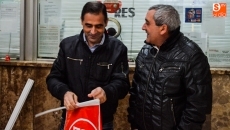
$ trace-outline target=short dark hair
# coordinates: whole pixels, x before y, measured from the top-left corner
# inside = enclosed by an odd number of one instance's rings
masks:
[[[81,13],[81,18],[82,22],[84,20],[84,16],[86,13],[97,14],[102,13],[104,16],[104,22],[106,23],[108,19],[108,17],[106,7],[104,4],[98,1],[90,1],[92,2],[87,2],[84,6]]]
[[[112,27],[111,27],[107,29],[108,35],[113,36],[117,33],[115,29]]]

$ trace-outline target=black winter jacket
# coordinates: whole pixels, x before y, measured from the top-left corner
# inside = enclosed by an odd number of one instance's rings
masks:
[[[83,32],[80,33],[82,34],[69,37],[64,39],[60,44],[60,48],[57,59],[54,62],[51,71],[46,80],[48,89],[52,95],[61,101],[61,105],[63,105],[63,101],[64,95],[67,91],[71,91],[75,93],[78,97],[78,102],[90,100],[87,95],[94,89],[99,86],[102,87],[106,94],[107,100],[105,103],[101,104],[102,119],[102,123],[112,122],[113,118],[113,115],[115,112],[118,105],[118,100],[124,98],[127,94],[130,86],[128,77],[129,71],[127,55],[127,48],[122,42],[115,38],[108,36],[105,32],[105,39],[104,44],[100,46],[92,53],[83,39]],[[65,109],[63,112],[63,119],[66,115]]]
[[[138,128],[138,130],[201,130],[207,113],[211,113],[212,97],[212,81],[209,64],[206,57],[196,43],[190,40],[177,30],[166,41],[160,48],[159,51],[150,45],[143,46],[136,59],[136,67],[132,86],[130,90],[130,99],[128,111],[128,118],[132,128]]]

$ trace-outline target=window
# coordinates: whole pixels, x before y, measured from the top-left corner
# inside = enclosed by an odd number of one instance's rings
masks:
[[[208,57],[210,65],[213,67],[229,67],[230,65],[230,17],[228,17],[229,12],[229,8],[227,8],[227,17],[213,17],[213,3],[225,3],[230,6],[230,0],[221,0],[223,1],[215,0],[121,0],[121,8],[115,13],[108,13],[109,17],[114,19],[118,21],[121,26],[121,32],[119,38],[128,48],[128,53],[129,59],[135,59],[139,51],[144,44],[144,41],[146,37],[146,33],[141,29],[144,22],[145,16],[148,9],[151,5],[158,4],[169,4],[175,7],[178,11],[180,15],[181,23],[181,31],[187,36],[193,40],[201,47],[204,52]],[[39,13],[38,36],[38,58],[56,58],[58,50],[58,46],[61,40],[66,37],[80,33],[81,29],[82,29],[80,17],[82,8],[87,1],[87,0],[82,1],[72,0],[40,0],[39,5]],[[186,12],[189,12],[189,9],[195,9],[197,14],[198,20],[195,22],[186,22]],[[112,27],[118,29],[116,22],[109,21],[107,28]],[[191,14],[194,11],[190,11]],[[105,1],[101,0],[103,2]]]
[[[4,59],[6,55],[8,55],[13,59],[19,58],[20,54],[20,7],[20,0],[1,0],[0,3],[0,55],[1,59]]]

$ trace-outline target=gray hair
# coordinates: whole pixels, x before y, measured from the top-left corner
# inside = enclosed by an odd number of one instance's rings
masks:
[[[155,5],[149,8],[149,10],[154,10],[156,11],[153,17],[154,20],[157,26],[162,26],[160,25],[166,24],[168,26],[169,30],[169,32],[173,31],[180,26],[181,23],[179,14],[178,12],[173,6],[169,5],[157,4],[159,5]]]

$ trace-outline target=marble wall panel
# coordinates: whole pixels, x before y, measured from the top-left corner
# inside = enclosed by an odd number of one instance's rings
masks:
[[[25,71],[24,69],[25,67],[1,67],[1,81],[0,85],[1,89],[1,100],[0,104],[1,108],[0,115],[0,120],[1,124],[0,125],[0,129],[4,129],[6,125],[16,104],[27,81],[27,79],[31,77],[34,73],[34,69],[28,67]],[[26,129],[30,130],[33,129],[33,123],[30,121],[33,120],[33,94],[29,93],[27,100],[25,102],[21,112],[19,113],[18,118],[15,123],[13,129]]]
[[[228,74],[225,75],[221,74],[215,74],[217,75],[213,75],[213,102],[211,124],[212,130],[230,130],[230,75]]]
[[[58,100],[51,95],[47,89],[46,82],[45,83],[46,78],[50,71],[50,68],[44,67],[41,69],[42,68],[37,68],[35,82],[36,80],[36,82],[33,88],[33,96],[34,104],[33,102],[34,111],[34,115],[47,110],[55,108],[60,107],[60,104]],[[49,113],[45,115],[39,116],[41,117],[34,118],[33,126],[33,130],[47,130],[47,128],[50,130],[57,130],[59,125],[61,115],[61,111],[54,111],[56,112]]]
[[[58,130],[59,121],[61,116],[61,111],[58,111],[41,116],[36,118],[34,117],[37,113],[54,108],[59,107],[60,104],[58,100],[53,97],[47,90],[45,80],[51,68],[52,64],[27,62],[17,63],[8,63],[8,64],[0,62],[0,109],[1,107],[0,116],[0,130],[4,129],[9,119],[19,97],[25,85],[28,78],[35,80],[35,82],[21,111],[14,125],[13,130]],[[230,70],[226,69],[222,69],[224,70],[212,71],[213,83],[213,107],[212,114],[207,116],[207,120],[203,126],[203,130],[230,130],[230,82],[229,84],[230,76]],[[127,121],[127,111],[129,95],[127,95],[124,99],[119,101],[119,106],[118,106],[114,121],[115,130],[126,130],[131,127]],[[130,82],[132,80],[134,69],[132,66],[130,77]]]
[[[14,66],[6,66],[0,65],[0,99],[1,97],[0,104],[1,109],[0,114],[0,130],[4,129],[8,121],[24,87],[29,77],[35,81],[33,86],[30,92],[14,125],[12,130],[57,130],[60,122],[61,111],[54,112],[40,117],[35,118],[35,114],[47,110],[54,108],[61,106],[60,105],[59,101],[53,97],[51,95],[47,90],[45,80],[50,70],[50,67],[45,67],[33,65],[25,66],[16,65]]]
[[[128,103],[129,95],[127,95],[124,99],[120,100],[118,106],[117,111],[114,116],[114,126],[115,130],[126,130],[130,128],[130,124],[128,122],[127,114],[128,116],[127,109],[129,104]]]

